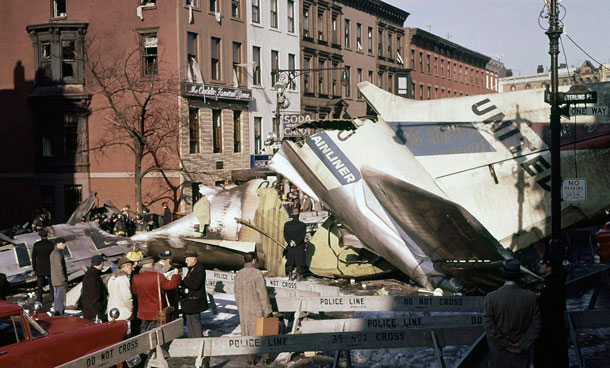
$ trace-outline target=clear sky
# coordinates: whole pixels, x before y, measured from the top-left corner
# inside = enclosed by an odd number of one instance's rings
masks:
[[[543,64],[546,70],[550,67],[549,40],[547,36],[537,23],[545,0],[382,0],[410,13],[405,23],[406,27],[420,28],[472,50],[502,61],[507,69],[512,69],[515,75],[526,75],[535,73],[538,64]],[[566,9],[560,9],[566,33],[599,63],[610,63],[610,0],[564,0],[560,2]],[[600,66],[577,48],[564,34],[561,38],[565,49],[565,54],[560,45],[559,64],[567,62],[569,66],[579,66],[588,59],[596,66]],[[549,24],[542,18],[541,23],[547,29]]]

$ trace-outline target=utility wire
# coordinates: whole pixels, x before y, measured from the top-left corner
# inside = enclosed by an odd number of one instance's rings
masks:
[[[579,49],[586,55],[601,66],[601,67],[605,69],[610,70],[610,69],[606,67],[601,63],[584,50],[581,46],[577,43],[567,34],[565,34],[568,39]]]

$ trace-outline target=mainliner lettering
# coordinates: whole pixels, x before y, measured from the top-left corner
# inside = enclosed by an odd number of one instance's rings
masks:
[[[342,185],[344,185],[359,181],[361,178],[360,174],[357,169],[325,132],[321,132],[307,139],[307,143],[314,152]]]

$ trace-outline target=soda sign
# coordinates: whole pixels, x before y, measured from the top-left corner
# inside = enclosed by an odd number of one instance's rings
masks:
[[[563,179],[562,186],[562,202],[586,202],[586,179],[578,178],[572,178],[570,179]]]
[[[300,137],[300,134],[295,130],[296,126],[305,122],[312,120],[312,114],[286,114],[281,116],[281,120],[283,127],[283,137]],[[300,129],[302,133],[306,136],[310,135],[313,131],[310,129]]]

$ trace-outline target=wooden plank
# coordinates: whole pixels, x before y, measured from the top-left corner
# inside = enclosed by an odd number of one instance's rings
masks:
[[[572,311],[566,312],[566,320],[568,314],[570,315],[572,324],[574,329],[595,328],[601,328],[610,327],[610,309],[604,309],[600,310]]]
[[[109,367],[142,353],[146,353],[153,349],[158,345],[163,344],[183,335],[183,321],[181,318],[162,326],[125,340],[74,360],[59,366],[61,368],[83,368],[81,367],[94,368]]]
[[[431,330],[427,329],[410,329],[408,330],[388,330],[334,333],[302,334],[291,334],[267,336],[243,336],[210,338],[178,339],[172,341],[169,352],[172,357],[192,357],[197,354],[201,341],[204,340],[206,356],[228,356],[270,352],[271,353],[306,351],[332,351],[341,350],[422,347],[432,347]],[[440,346],[470,345],[484,332],[481,326],[470,327],[450,328],[434,330]]]
[[[303,320],[301,323],[301,333],[338,332],[372,331],[377,330],[401,330],[413,328],[436,328],[457,327],[482,326],[482,314],[465,314],[461,315],[427,316],[423,315],[387,318],[364,318],[342,319],[310,320]]]
[[[297,299],[293,298],[276,298],[271,300],[277,311],[284,312],[295,312],[300,299],[302,306],[301,311],[317,313],[321,311],[330,312],[383,311],[408,311],[412,312],[421,311],[454,312],[483,312],[483,303],[484,297],[474,297],[456,296],[448,297],[426,296],[341,296],[331,297],[322,296],[318,297],[305,297]]]

